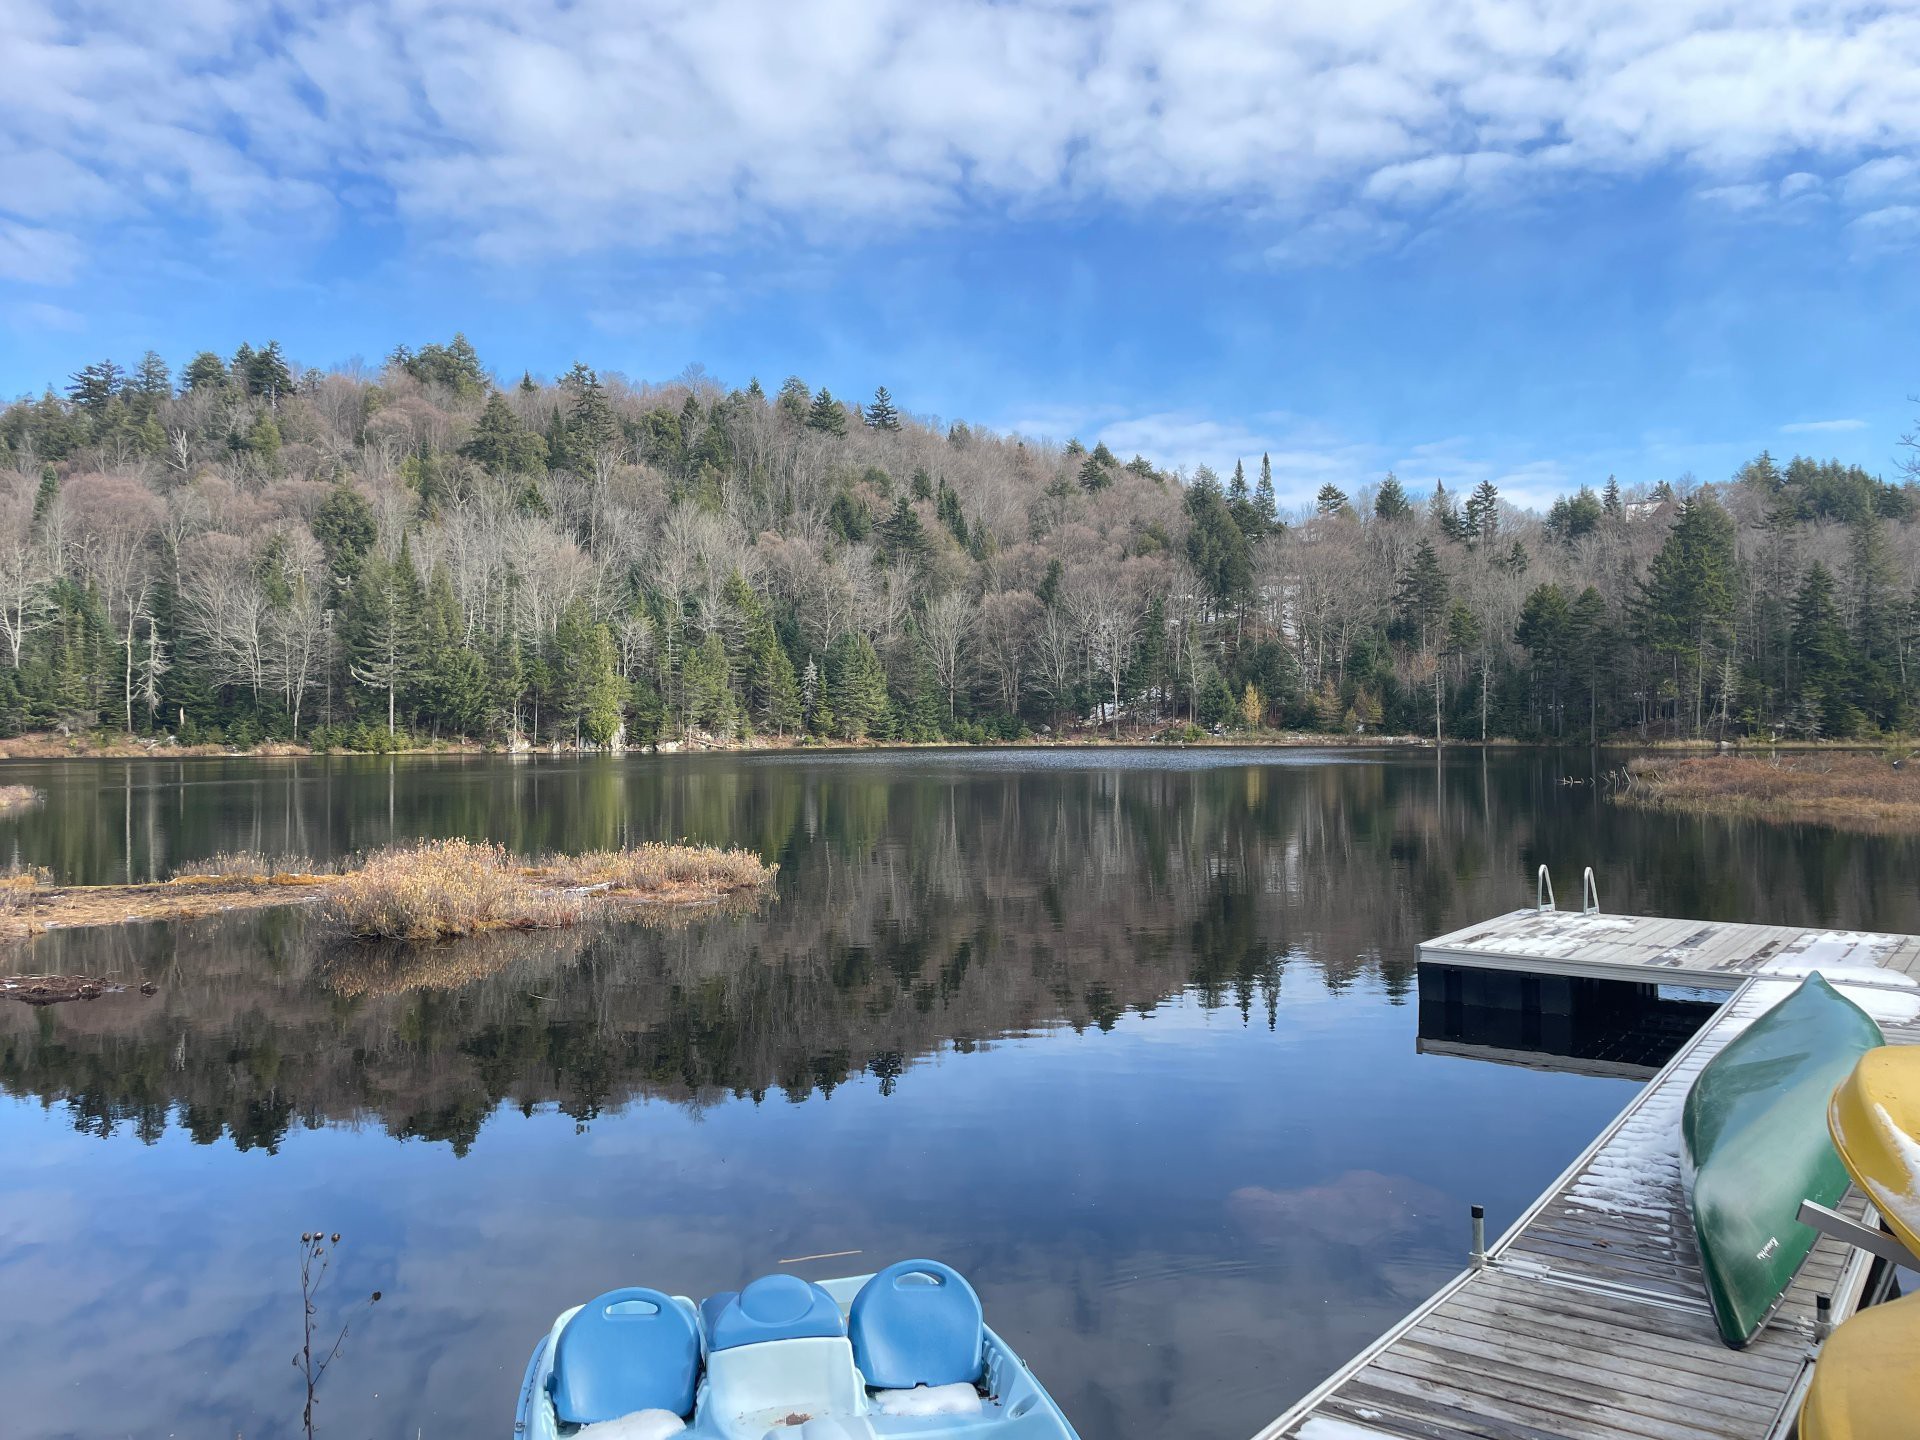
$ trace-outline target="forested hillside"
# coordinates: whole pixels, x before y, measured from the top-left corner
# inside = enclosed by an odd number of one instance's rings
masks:
[[[1506,505],[1490,482],[1463,496],[1390,475],[1352,496],[1327,486],[1310,514],[1280,515],[1265,459],[1220,457],[1231,477],[1166,475],[1143,460],[910,419],[882,388],[859,406],[799,381],[729,390],[696,371],[669,385],[634,384],[578,366],[555,383],[496,380],[461,336],[394,354],[381,369],[298,370],[275,345],[193,357],[178,377],[152,352],[130,371],[105,360],[0,413],[0,729],[128,730],[242,744],[278,737],[370,749],[454,736],[499,743],[632,744],[692,735],[983,740],[1091,724],[1138,735],[1190,724],[1583,739],[1608,733],[1854,736],[1906,726],[1920,697],[1920,491],[1842,463],[1760,456],[1722,484],[1584,487],[1539,516]]]

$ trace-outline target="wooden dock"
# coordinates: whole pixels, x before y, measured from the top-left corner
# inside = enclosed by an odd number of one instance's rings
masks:
[[[1530,906],[1425,942],[1417,948],[1419,961],[1456,967],[1520,971],[1527,973],[1734,989],[1758,973],[1803,974],[1817,967],[1833,978],[1868,984],[1902,984],[1899,979],[1876,980],[1873,971],[1888,971],[1908,979],[1920,978],[1920,936],[1699,921],[1534,908]]]
[[[1871,1257],[1827,1236],[1818,1241],[1779,1311],[1748,1348],[1735,1352],[1721,1344],[1708,1306],[1680,1172],[1678,1134],[1680,1108],[1698,1072],[1754,1018],[1789,993],[1803,968],[1819,966],[1877,1018],[1891,1043],[1920,1043],[1920,992],[1908,972],[1920,963],[1920,938],[1527,910],[1455,932],[1419,948],[1427,963],[1733,989],[1731,997],[1557,1181],[1488,1249],[1484,1264],[1467,1270],[1262,1431],[1255,1440],[1773,1440],[1789,1434],[1816,1355],[1815,1298],[1828,1296],[1836,1323],[1858,1306],[1872,1270]],[[1841,1208],[1856,1219],[1872,1215],[1862,1198],[1851,1193]]]

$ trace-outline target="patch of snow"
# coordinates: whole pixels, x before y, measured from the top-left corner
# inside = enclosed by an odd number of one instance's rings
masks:
[[[1760,968],[1764,974],[1803,977],[1816,972],[1824,975],[1830,983],[1838,984],[1847,979],[1900,988],[1917,988],[1913,978],[1884,967],[1880,957],[1892,947],[1888,937],[1862,932],[1826,932],[1806,937],[1794,947],[1775,956]]]
[[[574,1440],[663,1440],[683,1433],[687,1427],[681,1417],[663,1409],[648,1409],[630,1413],[612,1420],[586,1425],[574,1433]]]
[[[1838,985],[1837,989],[1881,1025],[1904,1025],[1920,1019],[1920,994],[1855,985]]]
[[[1897,1191],[1877,1182],[1869,1185],[1870,1199],[1881,1213],[1894,1219],[1911,1234],[1920,1234],[1920,1140],[1906,1133],[1883,1106],[1876,1105],[1875,1109],[1882,1131],[1891,1141],[1904,1167],[1908,1182],[1905,1190]]]
[[[921,1385],[908,1390],[880,1390],[873,1392],[873,1404],[880,1413],[893,1416],[908,1416],[975,1415],[981,1411],[981,1399],[973,1385],[964,1381],[932,1387]]]
[[[1544,957],[1561,957],[1570,955],[1602,934],[1633,929],[1635,922],[1627,917],[1559,912],[1550,917],[1543,916],[1539,924],[1524,931],[1504,932],[1482,938],[1458,942],[1454,948],[1468,951],[1501,952],[1516,951]]]
[[[1568,1201],[1602,1213],[1653,1218],[1666,1215],[1681,1181],[1679,1123],[1688,1085],[1669,1084],[1651,1096],[1627,1120],[1576,1179],[1568,1191]]]
[[[1646,1098],[1568,1189],[1567,1200],[1604,1214],[1659,1218],[1667,1215],[1676,1193],[1684,1193],[1679,1122],[1692,1081],[1676,1080]],[[1713,1022],[1716,1035],[1723,1037],[1721,1049],[1796,988],[1791,983],[1764,981],[1754,983],[1738,1007]]]

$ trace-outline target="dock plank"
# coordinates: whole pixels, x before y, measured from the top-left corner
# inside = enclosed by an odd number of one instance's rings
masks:
[[[1678,1107],[1700,1071],[1753,1018],[1788,993],[1798,977],[1767,970],[1803,955],[1847,957],[1838,979],[1874,1005],[1890,1043],[1920,1043],[1920,994],[1896,998],[1909,968],[1920,973],[1920,937],[1845,934],[1823,930],[1527,910],[1426,942],[1420,958],[1445,964],[1682,983],[1716,983],[1731,996],[1558,1181],[1491,1247],[1484,1267],[1464,1273],[1260,1433],[1256,1440],[1308,1440],[1357,1432],[1404,1440],[1767,1440],[1796,1394],[1815,1352],[1814,1317],[1817,1296],[1836,1296],[1836,1321],[1857,1289],[1863,1259],[1841,1242],[1821,1237],[1776,1313],[1748,1348],[1734,1352],[1721,1343],[1707,1302],[1677,1155]],[[1850,1192],[1840,1208],[1857,1218],[1872,1217],[1862,1197]],[[1888,969],[1884,982],[1863,968],[1862,955]]]

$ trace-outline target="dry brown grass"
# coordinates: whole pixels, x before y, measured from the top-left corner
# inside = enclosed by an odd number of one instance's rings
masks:
[[[39,802],[43,797],[42,792],[33,787],[21,785],[0,785],[0,814],[29,807]]]
[[[222,852],[189,863],[190,867],[174,876],[174,883],[185,884],[213,881],[236,881],[254,884],[311,882],[329,877],[332,872],[325,869],[309,858],[286,855],[271,855],[255,851]]]
[[[435,940],[506,928],[541,929],[576,924],[582,913],[581,900],[539,883],[499,845],[452,838],[381,850],[328,886],[322,901],[322,914],[332,925],[357,938]]]
[[[0,938],[21,937],[53,929],[158,920],[185,920],[230,911],[320,901],[324,921],[340,933],[362,939],[429,941],[502,930],[543,930],[575,925],[590,911],[630,908],[657,920],[676,909],[730,902],[750,904],[775,871],[751,853],[698,846],[649,845],[523,864],[498,845],[443,839],[381,850],[342,872],[305,859],[232,851],[194,862],[190,871],[159,882],[81,886],[51,885],[45,869],[0,870]]]
[[[1688,758],[1644,757],[1628,762],[1625,781],[1613,797],[1620,802],[1685,813],[1749,816],[1778,823],[1813,823],[1872,833],[1920,832],[1920,758],[1909,758],[1896,767],[1893,756],[1832,752],[1773,757],[1721,756]]]
[[[758,887],[770,878],[774,870],[752,852],[704,845],[674,845],[651,843],[625,849],[589,851],[576,856],[547,857],[531,872],[553,883],[580,889],[592,888],[643,896],[694,890],[708,896]]]

